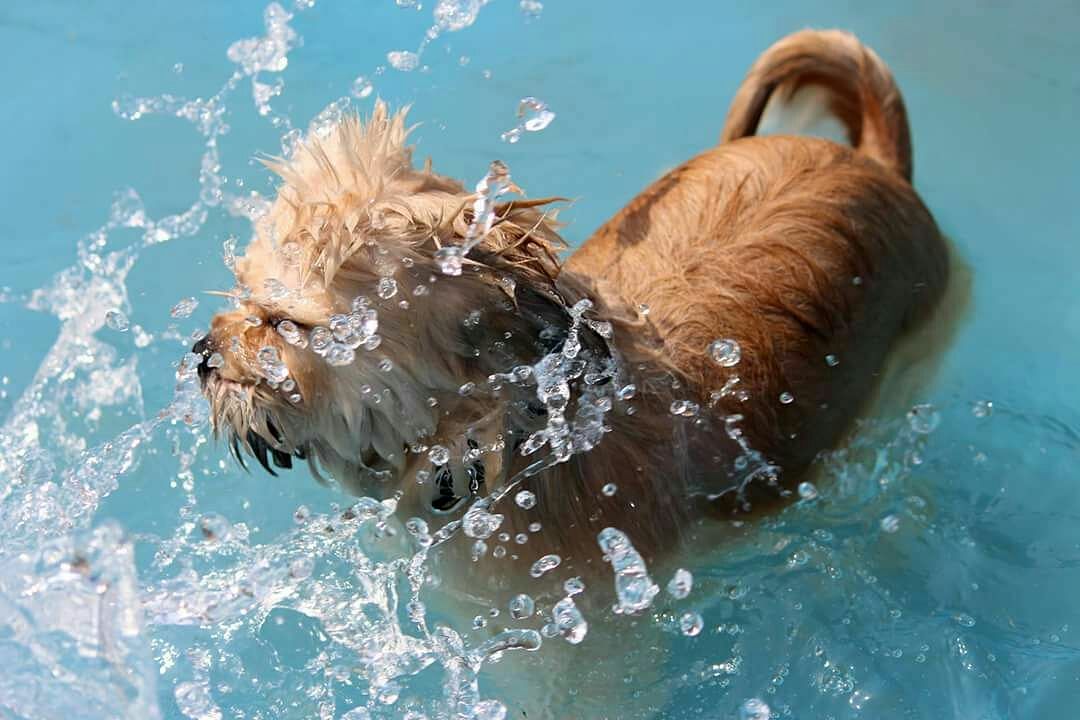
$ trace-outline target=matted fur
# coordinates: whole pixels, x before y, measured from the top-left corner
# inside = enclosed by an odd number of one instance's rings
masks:
[[[608,415],[609,433],[597,448],[526,481],[539,500],[530,512],[507,505],[505,531],[519,532],[536,520],[546,527],[528,545],[529,558],[557,550],[567,565],[599,563],[595,534],[606,525],[624,529],[647,558],[675,546],[689,516],[729,512],[776,498],[800,479],[816,454],[838,440],[869,394],[893,340],[925,317],[940,295],[949,270],[944,245],[932,218],[909,184],[910,146],[902,101],[884,64],[849,35],[806,32],[787,38],[762,55],[737,95],[722,143],[661,178],[612,219],[561,267],[556,254],[562,246],[548,199],[500,204],[495,227],[472,253],[461,277],[440,276],[433,256],[441,245],[461,243],[470,222],[473,197],[456,181],[412,166],[404,111],[392,116],[380,102],[366,124],[350,117],[320,137],[310,137],[293,157],[268,162],[285,182],[236,271],[244,291],[235,310],[217,315],[203,352],[220,351],[226,360],[205,382],[217,429],[246,443],[267,444],[279,460],[298,454],[314,459],[353,493],[399,493],[404,516],[429,511],[412,477],[429,462],[418,446],[442,443],[460,455],[464,435],[495,449],[538,426],[509,390],[485,390],[488,376],[540,358],[539,331],[567,331],[569,306],[584,296],[597,302],[592,316],[615,324],[610,345],[589,334],[585,342],[621,362],[621,381],[638,385],[638,398]],[[358,294],[373,298],[378,278],[393,273],[400,294],[378,306],[382,344],[345,367],[330,366],[312,352],[285,344],[273,325],[286,318],[309,330],[348,308]],[[807,83],[824,84],[857,149],[808,138],[750,138],[773,91],[790,92]],[[722,417],[736,415],[743,438],[781,468],[777,483],[746,488],[732,464],[737,449],[723,428]],[[278,348],[304,400],[296,404],[263,382],[255,356],[266,345]],[[713,406],[720,421],[697,429],[672,419],[668,407],[678,398]],[[507,450],[486,454],[490,491],[529,462]],[[739,341],[743,360],[731,370],[707,357],[709,343],[724,336]],[[710,394],[735,381],[749,396]],[[268,279],[286,284],[290,296],[277,298]],[[299,249],[299,261],[289,265],[281,248]],[[620,488],[612,498],[599,493],[608,482]],[[477,383],[477,392],[459,393],[465,383]]]

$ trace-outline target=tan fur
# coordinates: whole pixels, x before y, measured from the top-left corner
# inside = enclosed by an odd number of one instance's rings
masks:
[[[538,332],[571,327],[568,309],[585,296],[597,303],[587,317],[613,323],[612,340],[583,329],[583,340],[597,358],[608,354],[620,363],[619,385],[635,383],[639,393],[607,415],[608,432],[597,447],[522,482],[538,496],[537,508],[524,512],[505,499],[494,510],[508,515],[501,529],[515,534],[537,520],[546,528],[520,550],[523,563],[555,551],[572,567],[599,564],[596,533],[607,525],[621,528],[648,559],[676,547],[689,518],[768,506],[801,479],[816,454],[836,442],[866,399],[894,339],[922,322],[943,292],[949,261],[935,223],[910,185],[910,143],[902,100],[881,60],[848,34],[804,32],[784,39],[757,61],[736,97],[720,144],[659,179],[606,224],[561,268],[555,253],[562,247],[548,200],[500,204],[497,224],[472,253],[461,277],[441,276],[433,258],[439,246],[461,243],[472,216],[472,197],[457,181],[412,166],[403,112],[391,117],[381,102],[366,125],[350,118],[321,138],[312,136],[294,158],[269,162],[285,183],[237,270],[237,309],[217,315],[201,353],[221,352],[225,364],[206,376],[217,429],[248,445],[265,443],[283,458],[304,454],[353,493],[396,495],[403,517],[429,513],[416,472],[430,467],[426,448],[439,443],[451,449],[460,474],[466,435],[480,445],[491,492],[536,459],[512,452],[512,440],[537,429],[515,389],[488,383],[490,376],[539,360]],[[773,91],[794,92],[806,84],[824,85],[856,148],[803,137],[750,138]],[[308,331],[345,312],[360,294],[378,308],[381,344],[344,367],[330,366],[310,350],[290,346],[273,327],[286,318]],[[263,379],[256,357],[265,345],[278,348],[303,400],[295,402]],[[721,368],[705,351],[718,337],[738,340],[743,358],[735,368]],[[692,400],[712,409],[694,422],[671,417],[673,400]],[[755,481],[732,460],[744,452],[743,443],[763,456]],[[392,274],[400,290],[389,302],[375,298],[375,284]],[[267,280],[284,282],[290,295],[274,298]],[[300,261],[288,266],[282,247],[300,249]],[[599,492],[607,482],[619,486],[612,498]],[[462,322],[474,310],[482,314],[472,326]]]

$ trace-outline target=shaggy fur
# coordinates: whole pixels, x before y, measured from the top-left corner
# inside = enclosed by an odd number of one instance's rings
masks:
[[[576,328],[568,308],[587,296],[595,305],[585,318],[612,324],[610,341],[598,323],[580,328],[587,358],[618,363],[617,387],[635,383],[638,394],[607,413],[605,435],[596,448],[521,481],[538,496],[537,508],[525,511],[502,499],[497,508],[511,534],[538,520],[546,528],[527,544],[527,560],[555,551],[571,566],[598,562],[597,531],[610,525],[624,530],[647,559],[675,547],[688,517],[744,512],[788,495],[818,453],[836,442],[862,406],[895,338],[922,321],[942,293],[949,265],[937,226],[910,185],[911,155],[904,105],[885,65],[849,34],[807,31],[785,38],[759,58],[736,96],[719,145],[664,176],[637,197],[560,266],[556,253],[562,248],[549,199],[499,204],[496,224],[472,252],[461,277],[440,275],[434,255],[444,244],[461,244],[472,219],[472,196],[456,181],[412,165],[404,112],[391,116],[380,102],[366,125],[354,118],[308,140],[292,157],[267,163],[285,182],[237,269],[236,309],[219,314],[197,352],[222,356],[202,373],[217,429],[267,465],[290,466],[294,457],[307,459],[353,493],[396,497],[402,517],[430,515],[431,480],[418,484],[432,468],[426,450],[435,444],[450,448],[455,490],[462,495],[469,463],[480,459],[485,492],[497,491],[535,460],[515,448],[543,424],[524,390],[490,380],[516,366],[534,364]],[[331,366],[310,349],[285,342],[279,324],[289,319],[305,334],[348,312],[359,295],[378,311],[380,344],[344,366]],[[809,85],[825,88],[832,112],[847,126],[853,148],[806,137],[753,137],[770,99],[788,97]],[[705,351],[716,338],[737,339],[743,356],[734,368],[720,367]],[[289,384],[267,382],[258,352],[275,347],[289,371]],[[712,409],[693,421],[673,418],[669,407],[680,399]],[[393,299],[379,299],[374,291],[380,278],[393,276],[399,289]],[[611,498],[599,491],[608,482],[619,487]]]

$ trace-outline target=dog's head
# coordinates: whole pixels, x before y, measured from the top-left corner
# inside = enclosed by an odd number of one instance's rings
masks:
[[[461,246],[474,223],[474,196],[454,180],[412,166],[403,111],[392,116],[380,102],[367,123],[349,117],[320,135],[313,133],[290,157],[266,163],[285,181],[268,213],[257,224],[255,236],[234,268],[239,286],[232,293],[234,308],[215,315],[208,335],[192,349],[204,358],[199,370],[216,432],[228,438],[239,458],[247,451],[266,466],[290,467],[294,458],[307,459],[351,491],[366,494],[392,494],[409,468],[450,475],[456,492],[443,489],[447,504],[484,471],[469,464],[478,453],[499,448],[509,440],[501,435],[506,397],[495,403],[489,377],[535,361],[566,335],[567,310],[554,285],[559,268],[555,253],[561,245],[545,200],[496,203],[494,224],[466,257],[459,276],[442,273],[440,248]]]

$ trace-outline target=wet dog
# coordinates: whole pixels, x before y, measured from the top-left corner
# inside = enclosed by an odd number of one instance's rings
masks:
[[[688,519],[744,513],[788,498],[819,452],[837,443],[874,389],[878,374],[896,340],[923,322],[941,297],[949,271],[948,254],[934,220],[911,186],[911,146],[904,104],[885,64],[849,34],[805,31],[782,39],[759,58],[736,95],[719,143],[653,183],[562,263],[553,199],[507,199],[499,193],[514,189],[497,165],[474,193],[453,179],[413,166],[404,111],[393,115],[380,102],[366,123],[352,118],[306,140],[291,157],[269,163],[284,183],[245,254],[236,261],[235,308],[214,317],[210,333],[194,347],[216,430],[271,471],[302,460],[352,493],[393,498],[402,517],[462,519],[464,533],[482,542],[497,532],[528,533],[528,563],[550,551],[574,567],[600,565],[599,531],[619,527],[648,560],[676,547]],[[759,136],[760,129],[801,133],[808,119],[842,128],[849,144],[790,134]]]

